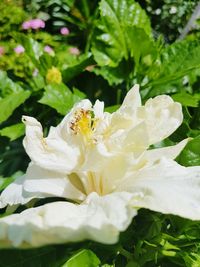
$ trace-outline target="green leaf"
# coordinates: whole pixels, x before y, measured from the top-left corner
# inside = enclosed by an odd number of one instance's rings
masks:
[[[73,88],[73,92],[74,96],[73,95],[75,102],[81,101],[79,100],[83,99],[87,97],[86,96],[85,93],[82,92],[76,88]]]
[[[93,72],[104,77],[110,85],[116,85],[128,80],[132,81],[135,73],[139,67],[141,69],[141,59],[151,62],[156,57],[157,53],[157,49],[152,39],[145,33],[143,29],[138,28],[134,27],[127,27],[127,32],[123,34],[126,38],[127,45],[129,57],[127,60],[123,59],[120,61],[116,67],[110,66],[103,66],[99,68],[93,68]],[[104,45],[101,49],[101,52],[104,51]],[[144,71],[142,68],[142,77]]]
[[[34,91],[36,91],[44,88],[45,84],[45,81],[43,77],[39,72],[37,75],[38,76],[32,77],[32,78],[30,82],[31,85]]]
[[[9,184],[13,182],[14,180],[23,175],[23,172],[19,171],[15,172],[11,177],[4,177],[0,176],[0,191],[1,191],[6,188]]]
[[[45,76],[48,70],[52,68],[52,66],[57,66],[58,64],[58,58],[56,56],[52,56],[47,53],[42,54],[39,58],[39,63],[37,63],[37,68],[39,69],[40,73],[43,77]]]
[[[157,59],[154,64],[150,69],[148,75],[150,81],[147,86],[151,86],[151,91],[148,95],[148,97],[153,96],[160,94],[167,93],[171,93],[179,91],[183,86],[182,80],[184,76],[192,74],[194,75],[196,69],[200,69],[200,64],[199,60],[200,54],[200,40],[186,40],[174,43],[163,50],[160,56],[160,59]]]
[[[12,177],[6,178],[0,177],[0,191],[1,191],[7,187],[8,185],[14,181],[14,178]]]
[[[185,41],[177,42],[171,45],[164,49],[161,55],[161,61],[162,63],[160,71],[160,75],[173,74],[177,75],[177,73],[185,72],[198,67],[199,69],[200,65],[199,59],[200,53],[200,40],[183,40]]]
[[[177,160],[181,165],[188,166],[196,166],[200,165],[200,135],[189,142],[180,154],[177,159]]]
[[[190,127],[195,131],[196,130],[200,130],[200,107],[193,109],[192,116],[191,115],[189,112],[185,115],[190,115],[187,118],[189,122],[191,118],[192,119],[190,123]]]
[[[125,266],[128,267],[140,267],[138,263],[134,261],[132,261],[128,262],[129,263]]]
[[[110,85],[116,85],[121,83],[125,80],[128,80],[129,76],[133,69],[134,65],[133,63],[128,61],[122,60],[117,67],[112,67],[106,66],[98,68],[96,67],[92,70],[96,75],[100,75],[104,77],[104,79],[106,79]]]
[[[1,94],[3,97],[11,93],[18,92],[22,90],[22,88],[19,84],[15,83],[10,79],[8,77],[6,72],[0,70],[0,90]]]
[[[82,250],[69,259],[62,267],[98,267],[100,263],[100,261],[96,255],[90,250],[89,250],[83,249],[85,250]]]
[[[74,91],[74,95],[67,86],[63,84],[52,84],[45,87],[45,91],[43,96],[39,101],[39,103],[45,104],[57,110],[57,112],[63,115],[67,115],[65,114],[72,108],[74,104],[82,99],[86,95],[79,93],[81,92],[76,89]]]
[[[182,256],[185,262],[186,266],[187,267],[199,267],[200,265],[200,258],[199,254],[195,253],[189,253],[191,254],[186,253],[182,253]]]
[[[92,58],[91,54],[87,55],[84,55],[78,63],[72,66],[70,66],[62,71],[62,74],[63,80],[65,83],[69,81],[74,77],[76,76],[84,70],[85,70],[86,67],[95,63],[93,58]]]
[[[34,65],[38,67],[38,69],[40,68],[39,59],[39,57],[43,54],[43,50],[41,45],[38,42],[22,33],[16,33],[15,32],[14,37],[18,43],[22,44],[25,49],[26,54],[29,56],[32,61]]]
[[[157,53],[157,49],[153,39],[148,36],[144,29],[136,27],[127,27],[127,30],[126,35],[127,33],[126,41],[127,39],[127,44],[131,57],[133,57],[136,64],[139,64],[139,60],[140,58],[145,56],[149,56],[149,60],[150,62]]]
[[[105,66],[106,67],[95,68],[91,71],[93,72],[97,75],[101,75],[102,77],[108,81],[109,85],[117,85],[123,82],[124,81],[124,77],[128,75],[126,74],[128,73],[124,72],[123,68],[121,68],[117,67],[117,68]]]
[[[100,66],[105,66],[105,65],[113,67],[117,66],[122,59],[123,58],[128,59],[131,50],[133,51],[131,43],[135,40],[136,37],[135,28],[139,28],[143,30],[145,35],[149,36],[151,32],[150,22],[144,10],[140,6],[139,4],[132,0],[101,0],[100,5],[100,19],[97,25],[97,30],[95,39],[93,43],[92,50],[95,59]],[[141,46],[141,43],[137,44],[137,48]],[[133,32],[130,39],[130,31]]]
[[[30,91],[23,91],[16,92],[9,95],[4,98],[0,99],[0,110],[4,112],[1,112],[0,115],[0,123],[4,121],[9,118],[10,115],[12,115],[13,111],[19,106],[28,98],[29,98],[30,94],[31,94]]]
[[[0,252],[0,256],[1,260],[0,263],[0,267],[60,267],[63,262],[63,258],[65,261],[68,253],[69,255],[68,249],[64,246],[47,246],[49,247],[45,247],[34,249],[1,249]]]
[[[105,108],[105,111],[111,113],[115,112],[120,106],[121,105],[112,105],[114,106],[109,106]]]
[[[23,134],[24,136],[25,128],[25,127],[23,123],[17,123],[19,124],[15,124],[4,128],[0,130],[0,135],[3,136],[7,137],[12,141],[22,136]]]
[[[198,107],[198,103],[200,99],[200,94],[192,95],[185,92],[183,92],[176,94],[172,95],[172,98],[176,101],[180,102],[183,106],[196,107]]]

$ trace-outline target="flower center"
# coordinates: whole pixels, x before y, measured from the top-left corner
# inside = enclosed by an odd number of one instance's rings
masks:
[[[70,124],[70,128],[76,136],[78,133],[80,134],[84,137],[85,137],[87,141],[90,140],[94,132],[97,119],[96,120],[93,116],[93,111],[81,109],[77,111],[76,110],[74,118],[71,122]]]

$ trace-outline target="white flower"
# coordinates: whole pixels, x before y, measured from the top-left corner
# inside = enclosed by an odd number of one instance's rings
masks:
[[[24,116],[23,120],[26,126],[26,136],[24,140],[24,146],[31,160],[30,164],[25,175],[18,179],[7,187],[0,196],[0,206],[24,204],[35,198],[43,198],[54,196],[65,198],[63,201],[51,203],[35,208],[30,208],[18,214],[14,214],[0,219],[0,246],[35,247],[52,243],[59,243],[89,239],[109,244],[117,242],[119,233],[127,228],[139,208],[146,208],[168,214],[173,214],[195,220],[200,220],[200,167],[184,167],[178,164],[174,160],[187,143],[187,139],[174,146],[149,150],[150,145],[157,143],[172,134],[180,125],[183,119],[181,105],[173,101],[169,96],[164,95],[149,99],[142,107],[139,92],[139,86],[135,85],[128,93],[119,109],[113,115],[104,111],[104,103],[97,100],[93,107],[89,100],[84,100],[74,106],[57,127],[51,127],[48,136],[44,139],[41,125],[36,119]]]

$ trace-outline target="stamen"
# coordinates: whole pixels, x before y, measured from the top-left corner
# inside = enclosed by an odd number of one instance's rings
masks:
[[[81,110],[76,111],[73,119],[70,124],[70,128],[75,135],[76,135],[79,133],[84,137],[88,140],[87,141],[91,139],[94,131],[96,127],[97,121],[97,120],[94,116],[93,112],[89,110],[79,109]]]

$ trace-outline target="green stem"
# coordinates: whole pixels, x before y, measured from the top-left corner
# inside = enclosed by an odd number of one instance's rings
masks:
[[[119,252],[119,253],[125,257],[129,260],[132,260],[133,259],[133,255],[128,251],[126,250],[122,247],[120,247]]]

